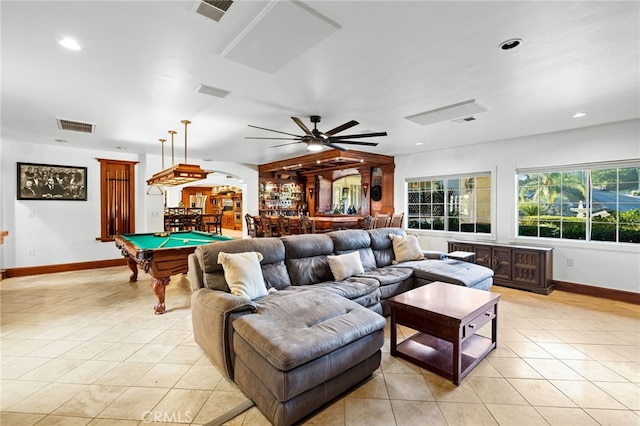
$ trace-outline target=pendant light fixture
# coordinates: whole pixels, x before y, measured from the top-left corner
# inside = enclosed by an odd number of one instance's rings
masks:
[[[147,182],[148,185],[165,186],[176,186],[200,180],[206,179],[207,173],[199,165],[187,164],[187,126],[192,123],[186,119],[181,121],[184,125],[184,133],[185,143],[184,141],[185,154],[184,163],[175,164],[174,149],[174,136],[177,132],[173,130],[167,131],[171,135],[172,165],[170,168],[164,169],[164,149],[163,150],[163,170],[153,175]],[[163,147],[164,148],[164,143],[162,139]]]

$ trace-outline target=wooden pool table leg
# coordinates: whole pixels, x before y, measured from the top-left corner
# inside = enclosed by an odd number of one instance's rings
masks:
[[[137,281],[138,274],[138,270],[136,261],[130,257],[127,257],[127,260],[128,266],[132,272],[132,274],[129,279],[130,279],[130,282],[134,282]]]
[[[157,278],[151,277],[151,287],[155,295],[157,296],[158,302],[155,306],[155,315],[165,314],[165,289],[168,284],[169,286],[170,277]]]

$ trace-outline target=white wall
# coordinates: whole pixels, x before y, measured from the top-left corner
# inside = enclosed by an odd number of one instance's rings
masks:
[[[100,165],[96,158],[103,158],[138,162],[136,169],[136,233],[163,230],[163,195],[147,195],[146,180],[161,169],[161,156],[129,154],[125,152],[99,152],[74,148],[67,145],[51,146],[18,141],[3,140],[0,146],[0,189],[1,193],[0,208],[0,229],[10,231],[9,236],[0,247],[0,269],[61,264],[100,260],[117,259],[120,254],[114,243],[95,241],[100,235]],[[17,177],[16,162],[26,162],[87,167],[87,201],[29,200],[16,200]],[[235,176],[234,184],[243,179],[243,212],[258,211],[258,176],[257,167],[233,163],[205,162],[200,165],[206,170],[217,170],[205,182],[230,184],[226,176],[231,175]],[[169,198],[176,197],[176,206],[180,195],[180,187],[169,188]],[[28,256],[32,248],[34,255]]]
[[[395,157],[396,168],[394,194],[394,207],[397,212],[407,212],[405,180],[409,178],[490,171],[495,188],[494,236],[486,237],[465,234],[463,239],[459,234],[429,231],[410,230],[419,236],[421,245],[424,249],[447,251],[447,241],[453,239],[480,240],[548,247],[553,247],[553,276],[555,280],[634,292],[640,292],[640,248],[638,244],[616,244],[599,242],[565,241],[550,239],[516,238],[516,214],[515,203],[516,185],[515,172],[516,168],[563,165],[640,158],[640,119],[573,130],[448,149]],[[567,266],[567,259],[574,259],[574,267]]]

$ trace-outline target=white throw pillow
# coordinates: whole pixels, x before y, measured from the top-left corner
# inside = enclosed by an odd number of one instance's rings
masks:
[[[419,245],[417,237],[414,235],[405,235],[405,236],[390,234],[389,236],[392,241],[393,249],[395,258],[394,263],[416,260],[424,260],[424,255]]]
[[[336,281],[341,281],[351,276],[364,273],[364,269],[360,259],[360,254],[356,251],[349,253],[335,256],[329,255],[327,257],[330,269]]]
[[[258,252],[253,252],[231,253],[220,252],[218,256],[218,263],[222,265],[225,275],[225,279],[230,289],[231,293],[237,296],[242,296],[252,300],[266,295],[267,291],[263,277],[260,262],[263,258],[262,254]]]

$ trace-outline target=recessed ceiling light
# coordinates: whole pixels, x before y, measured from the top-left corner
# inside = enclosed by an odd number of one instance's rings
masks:
[[[571,117],[575,118],[579,118],[583,117],[587,115],[585,112],[578,112],[576,113]]]
[[[73,50],[81,50],[81,46],[78,43],[78,42],[73,39],[69,38],[64,38],[59,41],[59,44],[68,49]]]
[[[423,142],[417,142],[416,145],[418,146],[423,145]]]
[[[520,46],[523,42],[522,39],[517,38],[513,38],[505,41],[500,44],[500,49],[503,50],[511,50],[515,48]]]

